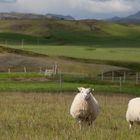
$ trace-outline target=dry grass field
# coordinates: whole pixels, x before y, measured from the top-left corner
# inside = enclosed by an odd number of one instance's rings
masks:
[[[25,71],[22,69],[25,67],[27,68],[27,72],[39,72],[41,67],[42,71],[45,71],[46,68],[50,69],[51,67],[51,70],[55,63],[56,64],[58,65],[58,70],[64,73],[68,73],[80,75],[89,75],[96,76],[102,72],[102,71],[106,72],[107,71],[111,71],[116,70],[123,69],[125,68],[120,67],[103,64],[93,64],[84,62],[80,62],[69,60],[62,59],[53,57],[41,57],[26,55],[17,54],[4,52],[1,52],[0,55],[0,66],[1,64],[0,71],[3,72],[8,72],[9,67],[11,70],[11,72],[21,72]]]
[[[60,94],[50,93],[1,93],[0,96],[0,139],[3,140],[90,140],[94,139],[99,140],[139,140],[140,132],[138,126],[131,130],[128,129],[128,125],[125,119],[125,114],[127,106],[128,100],[135,96],[121,95],[116,94],[110,95],[97,94],[94,96],[98,99],[100,106],[100,114],[93,127],[88,127],[86,126],[80,130],[79,127],[75,121],[69,114],[69,110],[70,106],[75,94],[71,93]]]

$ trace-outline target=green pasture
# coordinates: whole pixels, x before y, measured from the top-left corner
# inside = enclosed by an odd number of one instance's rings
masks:
[[[44,74],[32,72],[24,73],[26,72],[9,72],[11,73],[6,72],[2,72],[1,74],[0,72],[0,79],[7,78],[12,78],[10,79],[17,78],[40,78],[44,77]]]
[[[119,83],[113,83],[103,82],[95,81],[86,83],[80,82],[64,82],[60,83],[60,81],[52,82],[47,82],[49,81],[44,82],[34,81],[0,81],[0,91],[5,92],[41,92],[53,92],[57,93],[66,92],[73,92],[77,91],[77,87],[81,87],[81,86],[85,87],[89,87],[94,88],[96,92],[103,92],[108,94],[115,93],[124,93],[136,95],[140,95],[140,89],[139,85],[131,84],[123,84],[120,91],[120,87]]]
[[[25,45],[22,49],[22,46],[20,45],[11,45],[7,47],[9,47],[19,49],[21,49],[34,52],[41,54],[43,54],[51,56],[61,56],[73,58],[87,59],[100,60],[106,60],[122,62],[140,62],[139,55],[140,57],[140,49],[139,47],[135,48],[125,47],[120,48],[108,47],[108,48],[92,46],[81,46],[83,47],[77,46],[68,46],[64,45],[64,46],[59,45],[55,46],[47,45]]]
[[[140,63],[139,55],[140,57],[140,25],[112,23],[107,22],[103,21],[91,20],[69,21],[53,20],[11,20],[4,20],[6,21],[0,20],[0,44],[8,47],[30,51],[55,57],[66,57],[73,58],[94,60],[101,61],[104,63],[106,63],[102,61],[109,61],[118,62],[127,63]],[[135,66],[128,64],[130,68]]]
[[[49,61],[52,59],[55,63],[58,59],[58,66],[62,73],[58,77],[48,78],[42,74],[36,73],[0,73],[0,139],[3,140],[60,140],[115,140],[139,140],[140,132],[138,126],[135,127],[131,130],[129,130],[125,117],[128,101],[133,97],[140,96],[139,78],[136,83],[136,75],[132,78],[135,78],[133,83],[114,81],[102,81],[98,79],[93,79],[92,75],[96,76],[102,72],[113,70],[117,70],[121,67],[114,67],[117,66],[123,66],[132,69],[140,70],[140,25],[124,24],[119,24],[93,20],[70,21],[54,20],[0,20],[0,45],[5,46],[0,48],[1,55],[10,53],[25,56],[38,58],[41,57]],[[94,126],[89,127],[85,126],[80,130],[78,125],[69,113],[70,106],[75,95],[78,91],[77,87],[82,87],[90,87],[95,89],[95,96],[99,102],[100,108],[100,114],[96,121]],[[16,59],[13,63],[15,68],[19,66]],[[76,76],[68,76],[63,74],[63,72],[66,74],[70,72]],[[22,62],[26,63],[29,59],[23,59]],[[4,66],[5,61],[1,62],[1,66]],[[99,66],[95,65],[100,61],[101,65]],[[113,67],[106,62],[112,62]],[[84,73],[84,77],[79,77]],[[7,58],[6,61],[10,62]]]

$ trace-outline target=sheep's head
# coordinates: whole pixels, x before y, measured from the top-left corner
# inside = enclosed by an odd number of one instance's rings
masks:
[[[79,87],[78,89],[82,95],[85,100],[88,100],[90,96],[90,94],[95,90],[90,88]]]

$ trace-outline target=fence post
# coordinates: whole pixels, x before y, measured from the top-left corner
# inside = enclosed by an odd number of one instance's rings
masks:
[[[8,46],[7,40],[5,40],[5,46]]]
[[[10,67],[8,70],[8,74],[12,73],[11,72]]]
[[[21,42],[22,48],[24,47],[24,40],[23,38]]]
[[[102,72],[101,79],[103,82],[104,78],[104,73]]]
[[[112,83],[114,80],[114,71],[112,71]]]
[[[123,79],[124,84],[126,80],[126,72],[124,72]]]
[[[137,71],[136,76],[136,86],[138,84],[139,80],[139,73]]]
[[[57,69],[58,67],[56,62],[54,65],[54,75],[58,74],[57,73]]]
[[[60,70],[60,80],[59,78],[60,86],[60,94],[62,91],[62,74]]]
[[[39,72],[41,75],[42,71],[42,67],[40,67]]]
[[[119,80],[120,90],[120,94],[122,91],[122,77],[120,77]]]
[[[24,69],[24,73],[28,72],[27,71],[25,66]]]

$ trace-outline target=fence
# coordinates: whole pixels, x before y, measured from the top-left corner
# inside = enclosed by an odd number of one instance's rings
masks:
[[[7,71],[6,69],[1,72],[7,72],[8,74],[13,73],[21,73],[19,72],[26,73],[30,73],[34,72],[42,74],[44,74],[44,76],[49,76],[56,75],[61,73],[61,75],[66,75],[73,76],[75,80],[76,79],[80,78],[83,79],[87,78],[95,81],[96,80],[100,81],[116,83],[114,82],[120,82],[120,78],[121,80],[121,82],[124,83],[140,84],[140,72],[128,71],[123,71],[121,72],[115,71],[104,73],[103,72],[97,76],[93,77],[94,76],[89,76],[82,74],[76,74],[63,72],[60,70],[58,70],[58,66],[56,62],[55,64],[51,65],[48,67],[38,67],[38,69],[34,69],[33,71],[32,69],[25,67],[27,66],[21,67],[19,67],[21,68],[17,70],[12,68],[7,68]]]
[[[116,76],[115,72],[113,73],[112,71],[112,75],[106,75],[106,73],[102,73],[102,74],[96,77],[94,77],[83,75],[76,75],[69,73],[64,73],[61,71],[57,69],[57,64],[55,67],[55,64],[53,69],[46,69],[46,71],[45,71],[40,68],[41,69],[37,72],[33,73],[28,71],[28,68],[24,67],[22,72],[12,72],[10,68],[8,70],[6,73],[6,74],[2,72],[0,74],[0,81],[8,80],[9,82],[9,79],[13,81],[13,80],[24,81],[38,81],[45,82],[50,81],[58,84],[58,86],[60,90],[60,93],[62,90],[65,82],[66,83],[75,83],[81,85],[87,85],[91,86],[98,85],[103,86],[105,85],[106,87],[111,86],[113,87],[113,90],[118,92],[122,93],[126,87],[126,86],[129,87],[129,85],[133,87],[134,88],[138,85],[140,85],[139,76],[139,72],[134,72],[126,73],[123,75],[118,75]],[[47,71],[49,73],[44,73]],[[49,74],[50,73],[52,74]]]
[[[140,72],[130,71],[126,71],[122,70],[124,71],[119,72],[121,71],[117,72],[119,71],[115,71],[104,73],[102,71],[102,74],[98,76],[98,80],[105,81],[115,82],[120,81],[120,78],[122,83],[126,83],[139,84],[140,80],[139,82],[140,76]]]
[[[24,38],[18,38],[18,36],[16,40],[16,38],[10,39],[0,38],[0,44],[4,46],[8,46],[17,45],[22,47],[20,48],[24,48],[24,46],[29,45],[45,45],[49,43],[53,43],[50,39],[46,38],[32,37],[27,38],[26,36],[26,38],[22,37]]]

